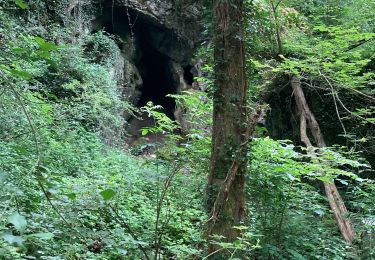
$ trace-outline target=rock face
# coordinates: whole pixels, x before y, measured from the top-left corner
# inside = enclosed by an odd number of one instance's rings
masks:
[[[123,93],[124,98],[131,103],[139,107],[145,105],[147,101],[152,101],[156,104],[163,106],[167,115],[174,119],[182,121],[182,115],[176,116],[174,99],[164,97],[168,94],[174,94],[190,88],[192,83],[191,64],[192,55],[195,47],[202,39],[203,28],[201,24],[203,6],[191,0],[102,0],[99,10],[91,24],[91,31],[103,30],[115,36],[123,61],[118,63],[113,71],[123,71],[119,86]],[[129,121],[132,115],[125,113],[125,118]]]
[[[200,33],[202,29],[201,25],[199,23],[202,19],[202,11],[203,7],[202,4],[198,4],[199,1],[187,0],[171,1],[173,0],[118,0],[118,6],[122,6],[127,7],[131,10],[135,11],[142,19],[158,27],[168,29],[174,32],[178,39],[183,40],[191,49],[200,39]]]

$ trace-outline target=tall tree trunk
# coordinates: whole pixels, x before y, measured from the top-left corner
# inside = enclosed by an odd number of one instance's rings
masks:
[[[308,125],[315,142],[319,148],[325,147],[326,146],[323,135],[321,131],[318,123],[314,115],[310,109],[308,105],[302,88],[301,83],[297,76],[293,75],[291,80],[291,84],[294,92],[295,99],[300,117],[300,129],[301,141],[305,144],[309,151],[313,153],[313,147],[309,138],[307,134],[307,130],[306,123]],[[334,214],[339,228],[342,235],[346,242],[351,243],[355,237],[355,231],[349,219],[345,218],[348,212],[334,182],[330,183],[325,183],[324,181],[324,186],[326,195],[328,199],[330,206]]]
[[[240,225],[245,217],[245,198],[244,189],[246,162],[246,93],[245,56],[243,40],[243,0],[214,0],[214,26],[215,30],[214,37],[215,80],[214,95],[211,167],[208,182],[208,205],[211,212],[211,217],[208,223],[208,237],[215,235],[224,236],[227,242],[233,241],[239,236],[239,232],[233,226]],[[209,254],[217,249],[212,243],[209,247]]]

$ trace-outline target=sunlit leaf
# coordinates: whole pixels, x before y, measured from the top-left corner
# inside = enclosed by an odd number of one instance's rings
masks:
[[[16,212],[12,214],[8,217],[8,222],[14,225],[15,228],[19,231],[23,231],[25,230],[27,226],[27,222],[25,217],[21,215],[17,212]]]
[[[22,9],[28,9],[28,4],[22,0],[15,0],[15,3]]]
[[[26,80],[29,80],[31,77],[30,73],[27,72],[22,70],[14,69],[10,69],[9,72],[14,76],[22,78]]]
[[[103,198],[105,200],[111,200],[116,194],[116,192],[114,190],[110,189],[105,189],[107,190],[102,190],[104,191],[100,192],[100,194]]]
[[[54,236],[54,234],[52,233],[36,233],[31,235],[30,236],[30,237],[34,237],[38,238],[42,240],[49,240],[53,238]]]
[[[5,234],[3,235],[2,236],[2,237],[4,240],[10,244],[17,244],[18,246],[22,246],[24,241],[26,240],[23,237],[19,236],[15,236],[11,234]]]

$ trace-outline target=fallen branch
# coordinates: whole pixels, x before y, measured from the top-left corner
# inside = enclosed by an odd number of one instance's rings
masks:
[[[297,76],[293,75],[291,81],[295,99],[300,117],[300,132],[301,140],[306,146],[308,150],[317,161],[318,157],[314,151],[314,148],[307,134],[307,125],[308,125],[315,142],[319,148],[327,147],[326,146],[324,139],[318,123],[314,115],[311,111],[307,103],[300,81]],[[355,237],[355,231],[350,220],[345,217],[348,212],[344,202],[340,195],[334,182],[331,183],[323,182],[326,194],[331,208],[334,214],[341,233],[346,242],[351,244]]]

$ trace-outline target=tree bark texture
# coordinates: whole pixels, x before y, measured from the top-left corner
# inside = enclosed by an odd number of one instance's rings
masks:
[[[326,146],[323,135],[320,128],[318,123],[314,115],[310,109],[308,105],[302,88],[301,83],[297,76],[293,75],[291,80],[291,84],[293,89],[295,99],[300,117],[300,130],[301,140],[306,146],[309,151],[314,155],[313,146],[307,134],[307,124],[309,128],[315,142],[318,147],[321,148]],[[352,243],[355,237],[355,231],[350,220],[345,217],[348,213],[344,202],[340,195],[334,182],[330,183],[324,183],[325,192],[339,228],[342,235],[346,242]]]
[[[229,242],[233,241],[239,236],[239,232],[233,226],[240,225],[245,217],[245,198],[244,189],[247,149],[242,146],[246,143],[246,92],[245,57],[243,38],[243,0],[214,0],[214,44],[215,76],[212,141],[211,166],[208,182],[208,207],[212,216],[208,222],[208,237],[215,235],[225,236],[225,241]],[[217,249],[212,243],[209,247],[209,254]]]

